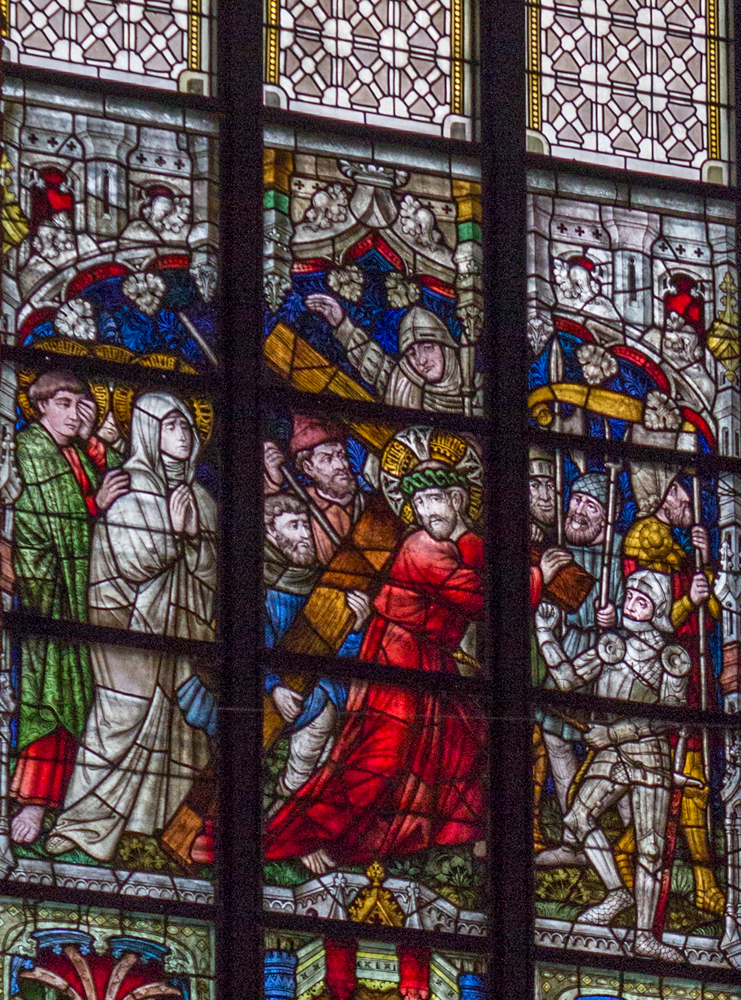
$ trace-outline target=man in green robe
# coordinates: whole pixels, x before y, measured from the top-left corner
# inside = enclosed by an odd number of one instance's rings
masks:
[[[51,372],[41,375],[29,389],[29,400],[40,417],[16,436],[16,460],[24,487],[15,505],[13,562],[20,608],[58,620],[87,621],[90,540],[95,516],[129,490],[128,476],[119,468],[123,457],[109,445],[118,435],[111,417],[105,421],[96,437],[92,433],[97,411],[85,384],[69,373]],[[42,637],[23,640],[18,743],[19,757],[10,792],[21,807],[10,825],[13,841],[28,844],[39,836],[45,809],[55,809],[62,803],[92,700],[93,686],[88,647]]]

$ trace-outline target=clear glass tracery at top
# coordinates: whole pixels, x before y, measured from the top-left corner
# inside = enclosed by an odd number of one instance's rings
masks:
[[[577,4],[555,0],[532,0],[527,6],[527,134],[528,150],[587,163],[722,184],[733,183],[732,78],[729,15],[725,0],[628,0],[596,0]]]

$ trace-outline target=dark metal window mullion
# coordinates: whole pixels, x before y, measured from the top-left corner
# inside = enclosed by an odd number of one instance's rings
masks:
[[[526,230],[525,201],[525,4],[480,0],[481,123],[485,316],[489,427],[493,436],[489,454],[487,510],[489,571],[488,582],[494,709],[491,722],[490,869],[490,905],[493,946],[490,971],[490,995],[508,1000],[528,1000],[533,996],[532,939],[532,827],[530,815],[530,746],[532,727],[528,720],[526,553],[527,472],[525,356]]]
[[[217,998],[259,998],[262,991],[261,858],[260,839],[262,699],[259,660],[259,598],[261,587],[262,508],[262,468],[259,426],[260,364],[262,317],[262,139],[261,124],[262,62],[262,6],[259,0],[220,0],[218,24],[219,104],[223,111],[220,129],[221,272],[220,287],[220,325],[224,346],[224,406],[221,606],[224,659],[223,701],[219,716],[219,762],[220,804],[217,837]]]

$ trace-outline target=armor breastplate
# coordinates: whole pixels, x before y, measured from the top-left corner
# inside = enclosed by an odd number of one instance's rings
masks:
[[[615,634],[609,633],[602,637],[598,648],[603,667],[596,681],[594,693],[598,696],[649,703],[654,703],[658,701],[663,670],[660,655],[651,645],[632,636],[626,640]]]

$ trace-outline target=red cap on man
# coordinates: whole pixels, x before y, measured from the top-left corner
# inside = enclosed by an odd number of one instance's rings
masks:
[[[315,417],[300,415],[294,415],[293,430],[289,446],[289,451],[292,456],[326,442],[339,442],[345,445],[347,438],[346,430],[340,425],[325,421]]]

